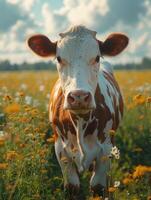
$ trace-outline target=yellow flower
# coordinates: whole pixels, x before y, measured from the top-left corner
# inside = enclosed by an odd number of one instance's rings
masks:
[[[5,142],[5,139],[2,137],[0,137],[0,146],[4,146]]]
[[[139,152],[143,151],[143,149],[139,147],[137,147],[132,150],[135,152]]]
[[[16,113],[20,111],[20,105],[16,103],[14,103],[9,105],[3,110],[7,113]]]
[[[151,103],[151,97],[147,97],[146,101],[147,103]]]
[[[16,151],[8,151],[6,154],[6,160],[12,160],[16,159],[19,155]]]
[[[12,97],[9,95],[5,95],[4,98],[4,100],[10,100],[8,101],[12,100]]]
[[[130,178],[126,177],[128,178],[124,178],[122,182],[123,182],[124,185],[126,185],[130,184],[133,180],[134,179]]]
[[[133,102],[134,101],[136,105],[140,105],[144,104],[146,100],[144,96],[140,94],[137,94],[139,95],[135,95],[133,98]]]
[[[21,97],[25,96],[24,92],[19,92],[19,96]]]
[[[111,193],[115,192],[116,190],[116,188],[114,187],[109,187],[108,191]]]
[[[133,176],[134,180],[136,178],[138,178],[144,175],[145,173],[150,172],[151,172],[151,167],[139,165],[135,168],[134,174],[133,172]]]
[[[7,169],[8,165],[7,163],[0,163],[0,170],[4,170]]]
[[[48,138],[47,141],[49,143],[54,143],[55,141],[54,142],[54,137],[50,137],[52,138]]]
[[[109,132],[110,136],[114,136],[115,134],[115,130],[111,129]]]

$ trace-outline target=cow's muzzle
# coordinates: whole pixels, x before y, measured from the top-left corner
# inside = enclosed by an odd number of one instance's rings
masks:
[[[73,90],[75,91],[71,91],[67,96],[67,104],[66,109],[77,111],[80,110],[89,110],[93,109],[92,102],[92,96],[90,92],[88,92],[81,90]]]

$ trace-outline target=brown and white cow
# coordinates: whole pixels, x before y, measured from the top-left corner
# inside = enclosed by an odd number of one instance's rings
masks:
[[[49,114],[53,130],[56,137],[55,146],[55,150],[58,161],[61,167],[64,178],[65,186],[70,189],[80,188],[80,183],[78,173],[88,169],[92,163],[94,164],[93,173],[90,181],[90,185],[93,191],[106,187],[107,181],[107,173],[109,169],[109,160],[104,160],[100,158],[109,155],[112,147],[114,146],[114,137],[110,137],[109,132],[111,129],[116,130],[123,115],[123,101],[118,84],[117,83],[113,74],[112,67],[107,63],[100,62],[100,57],[105,56],[115,56],[124,50],[128,43],[128,38],[124,34],[118,33],[113,33],[103,42],[96,38],[96,32],[90,30],[82,26],[74,26],[67,31],[60,34],[60,39],[56,42],[51,42],[45,35],[34,35],[28,39],[28,45],[35,53],[43,57],[55,56],[58,62],[57,67],[59,77],[55,85],[51,94]]]

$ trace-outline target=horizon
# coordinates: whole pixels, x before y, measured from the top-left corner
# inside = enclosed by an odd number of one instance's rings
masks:
[[[82,24],[90,29],[97,31],[97,37],[103,41],[111,32],[123,32],[130,38],[129,47],[121,54],[114,58],[106,58],[104,59],[114,64],[139,63],[145,57],[151,58],[150,52],[151,46],[151,42],[150,38],[151,32],[151,1],[149,0],[144,1],[138,0],[130,1],[132,0],[103,0],[100,2],[96,0],[82,0],[84,1],[76,0],[43,0],[26,0],[24,3],[20,0],[1,0],[0,5],[1,9],[0,18],[0,61],[8,60],[12,63],[20,63],[27,62],[32,63],[45,61],[44,60],[32,54],[26,46],[26,39],[32,34],[37,33],[46,34],[52,41],[59,40],[59,32],[64,32],[69,26],[76,24]],[[82,11],[83,15],[77,15],[77,13],[81,13]]]

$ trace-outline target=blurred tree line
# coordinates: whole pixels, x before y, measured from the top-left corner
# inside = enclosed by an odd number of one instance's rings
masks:
[[[27,63],[25,62],[21,64],[12,64],[8,60],[0,62],[0,71],[12,71],[29,70],[56,70],[55,64],[52,62],[51,61],[47,62],[32,63]],[[120,64],[116,64],[114,67],[114,69],[121,70],[136,70],[151,69],[151,59],[149,58],[144,58],[141,63],[136,63]]]

